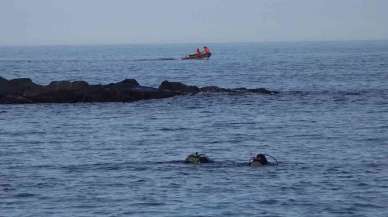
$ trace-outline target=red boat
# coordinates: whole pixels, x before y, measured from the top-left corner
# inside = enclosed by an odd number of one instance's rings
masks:
[[[182,58],[182,60],[201,60],[206,59],[206,60],[210,58],[212,54],[210,53],[204,53],[200,55],[196,54],[191,54]]]

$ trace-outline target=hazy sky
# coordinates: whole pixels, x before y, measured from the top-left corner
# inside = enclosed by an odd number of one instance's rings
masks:
[[[164,43],[185,42],[239,42],[262,41],[331,40],[388,39],[388,0],[383,0],[0,0],[0,45],[68,44]]]

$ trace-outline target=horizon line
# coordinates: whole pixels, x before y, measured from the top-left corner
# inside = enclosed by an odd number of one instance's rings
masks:
[[[381,38],[383,39],[339,39],[317,40],[273,40],[251,41],[233,41],[217,42],[213,41],[205,42],[138,42],[128,43],[120,42],[114,43],[116,42],[102,43],[48,43],[26,44],[0,44],[0,47],[48,47],[53,46],[51,47],[59,46],[57,47],[64,46],[106,46],[135,45],[172,45],[207,44],[249,44],[258,43],[256,44],[263,43],[292,43],[313,42],[311,43],[318,42],[368,42],[388,41],[388,37],[387,39]]]

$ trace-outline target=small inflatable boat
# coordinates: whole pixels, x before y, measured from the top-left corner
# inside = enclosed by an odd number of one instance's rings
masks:
[[[212,54],[210,53],[204,53],[200,55],[196,54],[193,54],[183,57],[182,60],[201,60],[206,59],[206,60],[210,58]]]

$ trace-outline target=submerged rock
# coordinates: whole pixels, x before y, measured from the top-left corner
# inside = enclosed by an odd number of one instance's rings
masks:
[[[191,95],[201,92],[212,93],[210,92],[241,93],[246,93],[273,94],[274,92],[263,88],[255,89],[248,89],[244,88],[234,89],[229,89],[212,86],[200,88],[196,86],[192,86],[177,82],[163,81],[158,88],[142,86],[134,79],[128,79],[115,83],[104,85],[91,85],[84,81],[54,81],[47,85],[41,85],[33,83],[31,79],[27,78],[22,78],[10,80],[0,77],[0,104],[13,103],[66,103],[89,102],[130,102],[139,100],[156,99],[171,97],[179,95]]]
[[[228,89],[222,88],[215,86],[208,86],[200,88],[200,91],[203,92],[209,92],[207,93],[216,92],[228,92]]]

